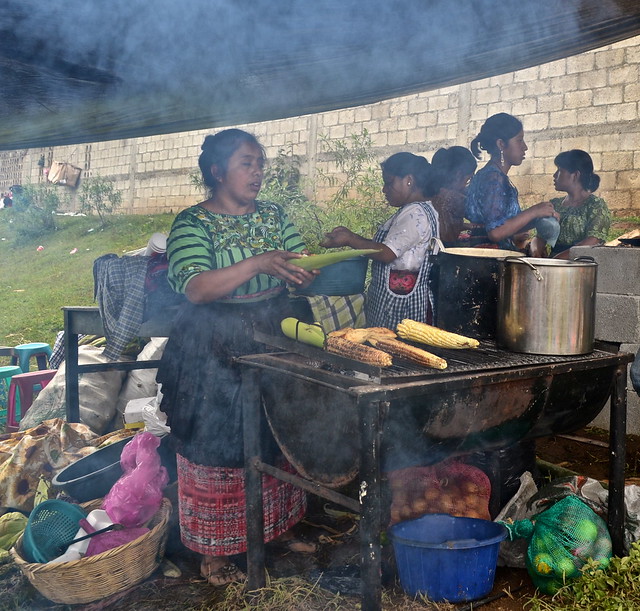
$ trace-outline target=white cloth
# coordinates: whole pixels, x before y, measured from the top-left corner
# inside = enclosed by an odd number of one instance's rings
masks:
[[[430,238],[433,237],[429,218],[422,205],[418,202],[405,205],[383,225],[382,229],[389,229],[383,243],[395,253],[397,257],[390,265],[390,269],[412,271],[418,271],[424,261]],[[434,208],[434,213],[437,218],[437,213]]]

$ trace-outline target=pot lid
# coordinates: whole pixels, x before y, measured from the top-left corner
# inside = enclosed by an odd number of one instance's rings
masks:
[[[520,260],[514,259],[509,259],[505,261],[505,264],[516,264],[520,265],[524,264],[530,267],[561,267],[584,266],[597,266],[596,261],[590,257],[582,257],[571,260],[558,259],[540,258],[524,257]]]
[[[462,248],[457,248],[446,248],[440,251],[449,254],[473,257],[497,258],[512,257],[523,257],[524,253],[517,251],[489,248],[474,248],[470,247]]]

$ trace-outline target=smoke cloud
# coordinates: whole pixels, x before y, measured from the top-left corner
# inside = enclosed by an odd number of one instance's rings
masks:
[[[114,138],[264,120],[368,103],[400,95],[517,69],[628,36],[640,30],[637,0],[504,0],[500,5],[476,0],[401,0],[314,0],[232,0],[112,0],[108,3],[79,0],[41,3],[34,0],[5,0],[0,25],[0,78],[4,89],[0,101],[0,117],[11,122],[11,130],[0,126],[0,149],[58,137],[64,141]]]

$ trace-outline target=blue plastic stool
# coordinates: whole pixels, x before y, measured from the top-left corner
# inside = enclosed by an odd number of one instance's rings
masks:
[[[4,366],[0,367],[0,426],[3,430],[6,422],[8,395],[11,379],[14,375],[21,374],[23,370],[18,366],[11,365],[9,366]]]
[[[30,372],[30,359],[35,356],[37,365],[39,370],[49,369],[49,358],[52,353],[51,347],[46,343],[38,342],[22,344],[14,347],[15,355],[12,360],[12,364],[19,365],[23,373]]]

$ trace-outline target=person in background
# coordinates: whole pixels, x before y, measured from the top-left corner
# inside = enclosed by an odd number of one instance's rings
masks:
[[[567,196],[551,199],[560,220],[560,231],[557,243],[552,251],[552,256],[561,259],[568,259],[570,246],[583,245],[599,245],[606,241],[611,223],[611,215],[605,201],[594,194],[600,183],[600,178],[594,171],[593,162],[589,154],[583,150],[575,149],[559,153],[554,160],[557,170],[553,175],[555,191],[565,192]]]
[[[437,190],[436,194],[431,198],[431,202],[438,213],[440,238],[446,248],[457,245],[459,235],[464,226],[466,189],[477,168],[477,162],[474,156],[467,148],[460,146],[453,146],[449,148],[442,148],[436,151],[431,162],[434,174],[434,186]]]
[[[11,208],[13,205],[13,201],[11,195],[12,194],[8,192],[3,195],[3,201],[2,199],[3,207],[6,208]]]
[[[160,409],[167,414],[171,444],[177,455],[179,512],[182,543],[202,556],[200,572],[212,585],[221,585],[246,578],[229,557],[246,551],[246,531],[240,371],[234,357],[263,351],[263,346],[252,339],[255,328],[275,335],[283,318],[290,315],[287,285],[306,287],[316,275],[292,264],[291,260],[302,256],[306,246],[280,206],[257,199],[262,184],[265,159],[262,147],[254,136],[236,128],[205,137],[198,163],[210,198],[177,214],[167,240],[168,279],[174,290],[187,298],[176,317],[157,375],[163,394]],[[294,537],[290,528],[304,516],[307,498],[302,490],[274,478],[264,478],[265,541],[276,540],[290,552],[314,553],[318,545]],[[293,470],[282,458],[272,437],[265,432],[262,444],[265,459]]]
[[[480,227],[475,232],[476,242],[483,231],[488,241],[508,250],[524,250],[530,255],[536,257],[546,256],[555,244],[559,231],[558,215],[550,201],[538,203],[522,211],[518,198],[518,191],[508,177],[509,169],[522,163],[528,148],[525,142],[522,123],[516,118],[504,112],[488,117],[476,138],[471,142],[470,149],[476,158],[480,159],[482,150],[490,154],[490,161],[473,176],[468,189],[466,204],[466,219]],[[535,228],[537,235],[529,240],[528,231]]]
[[[399,209],[379,229],[373,239],[363,237],[340,225],[327,234],[320,245],[330,248],[348,246],[358,249],[375,248],[378,252],[369,256],[372,260],[372,274],[365,307],[367,325],[394,328],[404,317],[430,323],[433,319],[433,297],[429,284],[429,273],[431,266],[428,254],[429,242],[432,237],[439,237],[438,215],[428,199],[434,194],[432,167],[425,158],[408,152],[401,152],[393,155],[381,164],[383,179],[383,192],[390,206]]]

